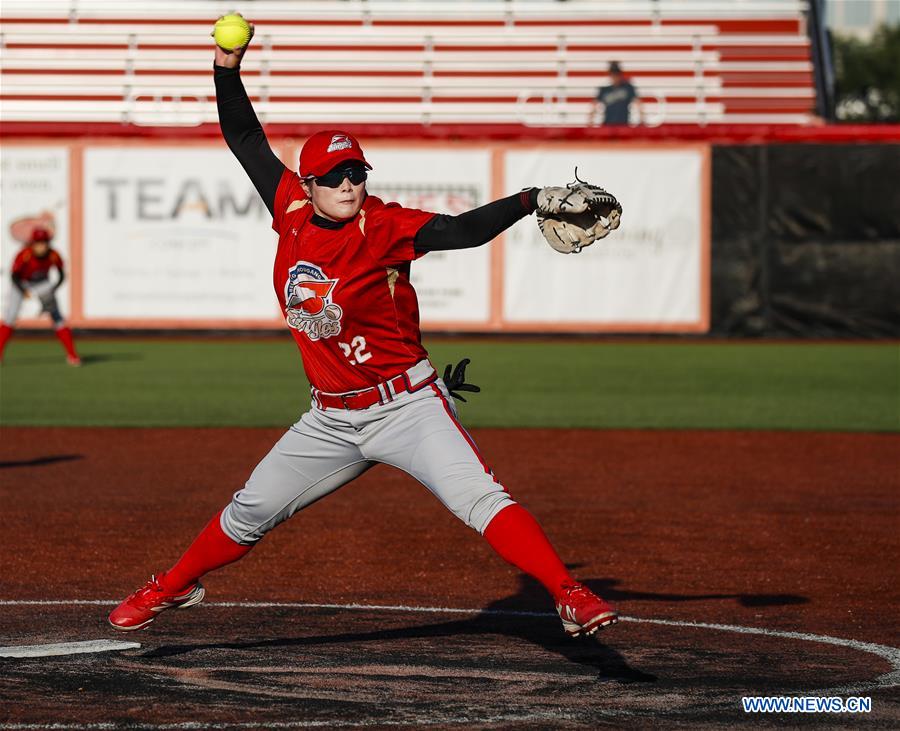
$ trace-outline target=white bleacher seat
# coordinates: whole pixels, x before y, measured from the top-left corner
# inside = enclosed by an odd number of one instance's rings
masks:
[[[343,0],[301,3],[253,2],[246,10],[259,27],[244,67],[245,83],[264,122],[406,123],[583,125],[597,87],[605,82],[608,61],[619,60],[643,97],[647,117],[657,123],[806,123],[815,99],[801,0],[574,0],[564,3],[521,0],[450,3]],[[0,111],[4,122],[120,122],[155,125],[212,123],[216,120],[209,34],[212,19],[232,8],[224,2],[156,2],[137,11],[132,3],[95,0],[5,0],[0,8]]]

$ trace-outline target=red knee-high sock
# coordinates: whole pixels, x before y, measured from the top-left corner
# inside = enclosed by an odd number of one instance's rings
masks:
[[[69,358],[74,359],[78,358],[74,345],[73,337],[70,329],[65,326],[56,330],[55,329],[56,336],[62,344]]]
[[[253,545],[241,545],[229,537],[222,529],[220,524],[221,510],[210,521],[175,565],[159,579],[165,590],[173,592],[186,588],[206,573],[236,561],[244,556],[252,549]]]
[[[484,532],[484,537],[495,551],[506,561],[536,579],[555,597],[559,594],[562,585],[574,581],[538,523],[530,513],[518,504],[513,504],[501,510],[491,521]]]
[[[0,326],[0,359],[2,359],[5,346],[7,342],[14,332],[13,328],[5,323],[1,323]]]

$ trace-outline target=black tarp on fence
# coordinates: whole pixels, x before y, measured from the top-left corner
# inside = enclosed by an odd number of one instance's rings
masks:
[[[847,337],[900,337],[900,144],[779,144],[751,146],[718,146],[713,148],[712,191],[712,266],[711,309],[712,335]]]

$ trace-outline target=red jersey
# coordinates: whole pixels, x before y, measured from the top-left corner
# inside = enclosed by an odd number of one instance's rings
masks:
[[[334,393],[366,389],[397,375],[428,356],[421,342],[417,296],[409,280],[410,262],[423,255],[413,248],[415,233],[436,214],[403,207],[368,195],[358,215],[339,229],[324,229],[309,222],[314,210],[296,173],[288,170],[282,176],[275,196],[273,229],[279,233],[273,283],[281,309],[299,347],[308,381],[319,390]]]
[[[12,266],[11,275],[22,281],[29,282],[40,282],[48,279],[50,270],[55,267],[62,273],[63,265],[61,256],[54,250],[50,249],[47,255],[41,258],[37,257],[30,246],[22,249],[15,258]]]

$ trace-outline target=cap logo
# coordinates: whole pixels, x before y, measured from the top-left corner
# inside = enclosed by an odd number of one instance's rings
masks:
[[[343,134],[335,134],[332,138],[330,143],[325,152],[329,153],[352,148],[352,143],[348,136]]]

